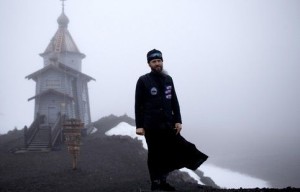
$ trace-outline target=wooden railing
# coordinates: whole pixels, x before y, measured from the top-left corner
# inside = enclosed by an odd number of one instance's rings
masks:
[[[38,115],[31,125],[30,126],[28,129],[25,125],[24,132],[24,139],[25,147],[29,147],[27,146],[31,143],[39,129],[40,124],[44,123],[45,119],[45,115]]]
[[[54,145],[55,147],[56,142],[60,141],[61,143],[62,141],[62,135],[63,123],[66,118],[66,115],[59,115],[58,119],[57,120],[53,126],[52,126],[50,131],[49,134],[50,134],[49,139],[49,146],[51,149]]]

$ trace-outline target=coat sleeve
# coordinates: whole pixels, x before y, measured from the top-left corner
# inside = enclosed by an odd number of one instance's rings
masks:
[[[180,108],[179,102],[177,97],[174,84],[172,78],[171,79],[173,88],[172,91],[172,109],[174,117],[174,123],[182,123]]]
[[[137,82],[136,86],[135,95],[135,114],[136,128],[144,128],[144,94],[145,86],[142,80],[142,77],[140,77]]]

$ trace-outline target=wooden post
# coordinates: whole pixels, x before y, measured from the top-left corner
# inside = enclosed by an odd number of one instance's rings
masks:
[[[77,169],[77,165],[76,156],[73,156],[72,160],[73,164],[73,170],[76,170]]]
[[[68,119],[64,124],[64,130],[63,130],[65,138],[65,143],[67,144],[68,150],[72,157],[72,166],[73,170],[76,170],[77,168],[77,162],[80,150],[81,132],[82,127],[83,129],[83,123],[81,123],[81,121],[77,119]]]

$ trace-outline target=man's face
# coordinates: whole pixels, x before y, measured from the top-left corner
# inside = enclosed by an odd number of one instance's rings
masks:
[[[152,71],[158,72],[162,72],[163,68],[163,61],[160,59],[154,59],[150,61],[149,64],[150,67]]]

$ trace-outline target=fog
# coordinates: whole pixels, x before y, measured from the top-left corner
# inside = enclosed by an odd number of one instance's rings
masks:
[[[299,179],[300,169],[300,136],[299,132],[300,118],[300,91],[299,87],[300,55],[300,2],[296,0],[163,0],[127,0],[102,1],[96,0],[83,1],[77,0],[67,0],[65,4],[65,12],[70,21],[68,28],[80,51],[87,56],[83,61],[82,72],[97,79],[89,83],[89,91],[92,121],[111,114],[120,115],[127,114],[134,118],[134,99],[135,85],[139,76],[149,71],[146,61],[146,53],[153,48],[161,50],[164,58],[164,67],[173,78],[182,111],[183,125],[182,134],[210,157],[209,162],[266,179],[272,179],[275,187],[300,186]],[[2,89],[0,93],[0,135],[15,128],[20,129],[31,124],[33,120],[34,102],[26,100],[35,95],[35,82],[24,77],[43,67],[43,60],[38,54],[43,53],[58,27],[56,20],[61,12],[61,2],[52,0],[0,0],[0,84]]]

